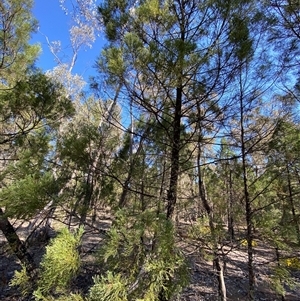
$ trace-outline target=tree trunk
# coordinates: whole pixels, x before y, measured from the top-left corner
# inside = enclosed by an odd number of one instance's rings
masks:
[[[132,153],[130,160],[130,164],[128,173],[126,179],[124,183],[122,192],[120,198],[118,206],[120,208],[124,208],[126,204],[127,200],[127,196],[129,191],[130,191],[130,183],[132,179],[133,173],[135,168],[135,164],[133,155]],[[135,156],[139,156],[143,150],[143,143],[146,138],[149,134],[150,130],[150,125],[148,124],[139,142],[139,144],[135,154]]]
[[[297,236],[298,245],[300,245],[300,233],[299,224],[297,218],[296,212],[294,204],[294,200],[293,195],[291,182],[289,166],[288,167],[288,162],[286,165],[288,180],[288,191],[290,204],[292,213],[293,221],[295,229]]]
[[[175,112],[173,124],[173,136],[171,156],[171,168],[170,177],[169,188],[167,196],[167,214],[166,218],[171,219],[173,215],[177,198],[177,190],[179,171],[179,159],[180,145],[180,141],[181,127],[180,129],[181,122],[181,118],[182,96],[183,90],[181,86],[176,89],[176,97]]]
[[[218,291],[218,300],[223,301],[227,301],[226,291],[226,287],[224,278],[223,269],[221,262],[220,255],[218,251],[218,238],[215,236],[216,232],[213,216],[213,212],[209,203],[207,192],[201,169],[201,136],[199,132],[197,163],[198,175],[198,185],[199,195],[208,216],[209,220],[209,225],[212,238],[213,242],[213,251],[214,257],[213,262],[215,267],[217,271]],[[198,113],[201,111],[198,105]]]
[[[280,266],[280,257],[279,248],[277,247],[276,246],[275,250],[277,265],[279,268]],[[285,301],[285,297],[283,293],[281,296],[281,301]],[[280,278],[280,283],[282,283],[282,282]]]
[[[201,174],[200,161],[200,150],[199,148],[198,160],[197,158],[198,172],[198,176],[199,194],[209,219],[209,223],[210,231],[212,235],[213,245],[213,249],[214,257],[213,262],[215,267],[217,271],[218,291],[218,300],[222,301],[226,301],[227,299],[226,292],[226,288],[223,271],[223,268],[221,264],[220,254],[218,252],[218,244],[217,237],[215,237],[215,233],[216,231],[213,220],[213,213],[208,201],[206,187],[203,179],[203,175]]]
[[[249,276],[248,283],[249,286],[248,291],[249,301],[254,301],[254,294],[255,278],[253,264],[253,229],[252,214],[251,202],[249,194],[247,172],[246,155],[245,140],[244,121],[243,94],[240,97],[240,111],[241,117],[240,115],[241,145],[242,164],[243,180],[244,191],[245,209],[247,229],[247,237],[248,259],[248,278]]]
[[[179,71],[177,80],[176,95],[174,117],[171,130],[172,130],[171,152],[171,156],[170,160],[171,162],[169,184],[169,189],[167,194],[167,198],[166,219],[170,220],[173,218],[175,207],[177,200],[177,193],[179,173],[180,143],[181,129],[182,107],[183,87],[182,83],[183,75],[183,66],[184,54],[181,50],[178,55],[178,59]],[[168,301],[168,298],[166,296],[164,287],[162,287],[159,293],[158,298],[159,301]],[[182,20],[180,36],[180,39],[183,43],[185,40],[185,30],[183,26],[184,22],[184,15]],[[184,10],[184,4],[181,5],[182,13]]]
[[[29,275],[33,274],[32,273],[36,268],[36,266],[32,257],[28,252],[25,246],[20,239],[17,234],[15,230],[11,224],[1,208],[0,209],[0,229],[3,233],[9,244],[11,248],[14,253],[23,264],[24,264]]]
[[[80,226],[84,226],[85,225],[88,213],[92,200],[94,189],[94,176],[95,176],[91,170],[89,170],[86,181],[85,185],[85,189],[83,199],[83,203],[80,205],[82,206],[80,211]]]
[[[235,240],[234,239],[234,227],[233,210],[233,202],[232,177],[232,171],[230,168],[229,172],[229,176],[228,193],[229,197],[228,204],[228,233],[231,241]]]
[[[226,293],[226,287],[224,277],[224,271],[223,267],[221,263],[220,256],[219,254],[215,254],[214,263],[215,269],[216,267],[218,282],[218,299],[221,301],[225,301],[227,300]]]

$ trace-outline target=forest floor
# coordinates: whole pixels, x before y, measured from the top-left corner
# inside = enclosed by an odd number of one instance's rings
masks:
[[[178,244],[185,254],[188,260],[191,278],[190,284],[175,301],[205,301],[203,300],[217,301],[217,287],[216,272],[211,261],[205,260],[199,244],[199,248],[195,243],[189,244],[186,239],[178,236]],[[83,263],[79,276],[74,281],[72,285],[75,291],[78,290],[86,293],[88,289],[93,283],[92,276],[99,273],[100,269],[94,261],[94,253],[101,243],[104,237],[104,231],[109,228],[111,221],[100,216],[100,221],[85,231],[81,250]],[[246,247],[241,247],[231,249],[225,258],[226,266],[224,273],[227,292],[228,301],[247,301],[248,280],[247,277],[247,252]],[[275,251],[268,247],[263,241],[257,240],[257,245],[254,249],[254,265],[256,278],[255,295],[255,301],[279,301],[283,300],[280,296],[276,295],[271,285],[270,278],[272,274],[272,268],[276,267]],[[25,301],[29,300],[21,297],[17,289],[9,286],[9,283],[16,269],[20,269],[20,265],[17,259],[11,252],[5,239],[2,233],[0,235],[0,301]],[[46,249],[38,241],[30,246],[29,250],[38,263]],[[285,301],[300,301],[300,286],[293,289],[286,288]],[[28,234],[28,224],[23,224],[18,227],[18,233],[21,238],[25,240]],[[300,284],[300,270],[291,272],[293,280],[297,283]],[[296,255],[300,258],[300,252]]]

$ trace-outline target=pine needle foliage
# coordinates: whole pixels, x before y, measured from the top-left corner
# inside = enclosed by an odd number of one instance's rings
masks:
[[[271,278],[271,285],[274,290],[277,294],[281,296],[285,296],[287,288],[291,289],[295,289],[297,285],[299,288],[299,285],[292,276],[289,268],[283,265],[279,265],[281,266],[276,266],[273,271]]]
[[[69,294],[65,293],[66,294],[61,294],[59,297],[55,296],[56,297],[50,296],[46,296],[46,297],[41,295],[38,300],[43,301],[84,301],[85,299],[79,294],[72,294],[74,293]]]
[[[52,300],[44,297],[53,293],[60,293],[66,291],[72,279],[77,273],[80,267],[80,257],[77,249],[80,243],[83,232],[83,228],[78,229],[77,233],[73,234],[66,228],[62,228],[57,237],[50,242],[46,249],[46,252],[41,263],[41,273],[38,282],[38,288],[34,293],[36,300]]]
[[[22,267],[20,271],[16,271],[9,285],[18,287],[23,297],[28,296],[31,290],[32,290],[32,286],[30,282],[30,278],[27,272],[25,265],[22,264]]]
[[[89,297],[91,301],[102,300],[108,301],[117,300],[135,300],[152,301],[157,300],[162,290],[167,298],[174,296],[188,283],[187,265],[184,257],[175,244],[173,223],[163,214],[159,215],[154,211],[150,210],[146,210],[137,214],[130,213],[123,209],[118,211],[116,215],[116,219],[108,234],[106,243],[100,252],[100,259],[108,272],[102,276],[94,278],[95,285],[91,288]]]
[[[126,282],[122,278],[121,274],[113,274],[112,272],[108,271],[106,275],[101,277],[97,276],[93,277],[95,285],[91,288],[89,296],[89,301],[96,301],[101,300],[106,301],[110,300],[121,301],[128,301],[126,287]]]

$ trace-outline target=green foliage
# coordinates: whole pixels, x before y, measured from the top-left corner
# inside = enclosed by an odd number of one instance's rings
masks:
[[[129,15],[126,11],[126,8],[128,8],[128,1],[122,0],[112,0],[110,1],[106,1],[100,5],[98,9],[102,16],[104,25],[105,25],[105,31],[108,39],[113,40],[117,40],[120,36],[121,30],[119,29],[126,25],[127,20],[128,22]]]
[[[284,296],[286,292],[284,286],[285,283],[289,281],[286,280],[290,279],[290,274],[288,270],[284,268],[280,267],[276,267],[274,270],[274,273],[272,277],[271,278],[271,285],[272,285],[275,292],[279,295],[280,295]]]
[[[27,72],[26,76],[21,80],[16,83],[13,89],[0,90],[0,112],[2,123],[0,127],[0,134],[1,154],[6,160],[3,161],[0,179],[2,182],[0,193],[0,205],[6,207],[5,212],[7,216],[13,217],[26,218],[31,216],[44,207],[59,191],[59,182],[54,179],[53,168],[46,159],[50,159],[53,149],[53,136],[63,118],[71,116],[74,112],[72,103],[69,99],[63,96],[63,92],[60,86],[51,82],[48,78],[37,70],[33,69]]]
[[[20,271],[16,271],[9,285],[18,287],[23,297],[27,297],[32,291],[33,290],[33,286],[32,279],[28,275],[28,274],[24,265],[22,265],[22,269]],[[56,297],[50,296],[52,295],[46,295],[48,296],[43,295],[39,287],[34,293],[35,299],[41,301],[84,301],[83,297],[79,294],[67,293],[68,294],[63,293],[59,295],[61,296],[56,295]]]
[[[291,258],[287,258],[281,259],[281,264],[288,268],[296,270],[300,270],[300,260],[296,257],[289,257]]]
[[[196,239],[203,239],[207,238],[211,236],[211,230],[208,224],[209,223],[208,218],[209,217],[205,217],[197,219],[197,222],[189,228],[189,237]]]
[[[201,218],[198,218],[195,224],[194,224],[190,226],[188,234],[190,238],[198,240],[205,242],[208,246],[213,247],[213,246],[216,241],[221,241],[225,236],[225,231],[223,226],[221,222],[220,224],[216,223],[214,224],[214,228],[212,229],[209,224],[209,220],[208,216],[205,216]]]
[[[25,265],[21,265],[21,269],[20,271],[16,271],[9,285],[18,287],[23,297],[27,296],[32,290],[32,285],[30,277],[28,275]]]
[[[174,230],[171,221],[167,220],[164,215],[157,215],[155,211],[147,210],[134,215],[123,210],[119,210],[116,215],[116,219],[108,234],[106,243],[101,250],[100,258],[110,272],[100,278],[95,278],[95,286],[91,287],[92,300],[117,300],[113,298],[121,298],[119,300],[135,300],[137,299],[147,301],[157,300],[159,294],[162,289],[168,298],[176,294],[186,285],[188,280],[186,263],[183,256],[175,245],[174,236]]]
[[[57,194],[59,189],[57,181],[54,180],[53,174],[45,163],[44,159],[47,154],[51,150],[49,141],[49,137],[43,128],[36,131],[34,131],[28,134],[26,138],[22,137],[15,142],[16,149],[15,154],[19,160],[10,162],[0,176],[3,183],[7,184],[0,190],[0,204],[6,207],[6,215],[11,217],[24,218],[30,217],[49,202],[52,196]]]
[[[0,191],[0,204],[6,207],[6,215],[11,217],[24,218],[30,217],[45,206],[49,201],[52,196],[57,194],[59,189],[57,181],[54,179],[52,171],[49,171],[44,159],[47,154],[51,150],[49,142],[49,136],[43,128],[37,131],[33,131],[27,134],[27,137],[21,137],[14,142],[15,150],[14,155],[18,160],[11,160],[1,174],[1,181],[5,184]],[[9,157],[9,152],[5,154]]]
[[[103,177],[103,171],[107,172],[107,168],[113,160],[114,155],[119,147],[120,131],[111,124],[107,119],[119,120],[119,107],[115,102],[111,101],[105,102],[101,100],[90,97],[75,104],[76,113],[74,117],[63,125],[64,129],[63,134],[58,136],[56,143],[56,154],[62,164],[60,170],[61,180],[68,189],[61,190],[58,201],[68,205],[75,210],[80,216],[84,216],[89,210],[89,205],[97,206],[100,202],[107,205],[110,199],[115,199],[114,194],[115,192],[114,183],[110,177]]]
[[[283,265],[279,265],[274,268],[273,273],[271,277],[271,284],[275,292],[279,295],[284,296],[286,293],[286,288],[294,289],[295,287],[299,285],[292,276],[290,271],[287,267]]]
[[[96,301],[100,300],[105,301],[113,300],[118,301],[128,301],[127,294],[126,285],[126,281],[122,275],[118,274],[114,275],[112,272],[108,271],[106,275],[101,277],[97,276],[94,277],[94,284],[89,293],[89,301]]]
[[[37,28],[37,23],[32,14],[33,0],[5,0],[0,2],[0,79],[1,77],[0,85],[0,89],[4,87],[11,87],[22,78],[24,77],[26,70],[34,61],[40,51],[40,47],[37,45],[29,45],[30,35]]]
[[[235,51],[237,58],[241,61],[242,61],[247,58],[252,54],[252,41],[250,36],[247,22],[245,18],[238,15],[239,14],[234,14],[231,21],[231,26],[230,33],[229,37],[231,42],[235,44]]]
[[[167,30],[171,27],[171,24],[174,24],[175,17],[170,12],[170,7],[167,2],[164,2],[156,0],[145,0],[136,10],[136,14],[141,25],[142,24],[151,24],[151,22],[155,22],[158,24],[163,24],[166,31]]]
[[[0,90],[0,114],[2,122],[0,129],[0,144],[11,147],[3,151],[8,158],[11,152],[14,154],[14,159],[16,159],[16,154],[12,151],[24,148],[42,155],[39,159],[43,160],[43,156],[49,148],[48,144],[52,133],[59,125],[62,119],[71,116],[74,111],[71,100],[63,96],[63,91],[61,86],[53,83],[44,75],[37,70],[29,70],[25,78],[17,83],[13,89],[4,90]]]
[[[195,210],[195,199],[199,194],[199,183],[206,184],[212,219],[199,219],[190,229],[189,236],[217,252],[225,236],[224,225],[229,211],[234,225],[239,226],[245,209],[243,194],[253,209],[248,212],[254,226],[274,243],[279,245],[279,238],[295,237],[295,229],[290,225],[277,225],[282,216],[283,223],[299,217],[299,206],[294,206],[294,216],[289,212],[286,185],[278,185],[277,193],[272,193],[273,175],[266,171],[265,140],[269,139],[268,121],[258,122],[261,112],[253,113],[252,108],[257,94],[263,95],[268,82],[263,75],[258,77],[258,84],[253,80],[260,71],[251,68],[261,65],[259,60],[249,64],[241,64],[257,57],[265,60],[264,46],[259,42],[264,28],[253,29],[264,13],[255,13],[259,8],[258,2],[254,2],[255,10],[251,8],[252,1],[170,1],[148,0],[138,1],[112,0],[102,1],[99,10],[110,45],[103,51],[98,63],[112,89],[119,86],[124,101],[129,100],[133,108],[134,132],[129,131],[120,138],[116,135],[109,139],[111,124],[122,122],[108,111],[111,104],[91,99],[83,111],[79,97],[76,116],[64,124],[59,124],[63,117],[72,116],[73,108],[61,86],[54,84],[41,74],[23,72],[33,60],[37,49],[27,45],[28,36],[35,24],[29,13],[33,1],[6,0],[0,7],[1,16],[19,7],[22,13],[13,25],[9,48],[18,52],[17,58],[8,54],[4,48],[4,32],[0,30],[0,45],[6,66],[0,66],[1,84],[6,87],[13,81],[14,90],[0,90],[1,132],[1,144],[5,145],[2,155],[12,161],[1,174],[0,200],[8,216],[28,217],[55,197],[65,202],[66,206],[84,214],[101,199],[118,199],[121,189],[126,193],[126,208],[118,211],[100,255],[104,268],[103,275],[93,277],[95,283],[89,294],[90,300],[136,300],[153,301],[163,294],[166,299],[173,298],[187,282],[186,262],[176,245],[173,224],[164,214],[158,214],[172,194],[167,185],[176,178],[174,186],[178,187],[177,204],[188,199]],[[80,234],[73,236],[63,229],[58,237],[51,242],[43,259],[35,297],[39,300],[83,300],[80,295],[67,295],[67,290],[71,280],[79,269],[80,259],[76,249],[80,242]],[[280,168],[281,182],[286,182],[287,172],[292,173],[293,194],[297,200],[299,134],[298,129],[290,139],[272,139],[270,157],[275,156],[273,168],[282,167],[288,158],[292,170],[284,171]],[[282,293],[289,268],[299,269],[299,262],[292,257],[281,262],[274,278],[276,290]],[[20,286],[23,294],[28,293],[28,280],[23,270],[17,273],[12,283]],[[239,121],[248,123],[246,133],[239,132],[240,122],[234,118],[240,107],[234,103],[240,98],[246,113]],[[221,150],[221,160],[215,165],[216,144],[224,133],[229,141],[221,141],[231,146]],[[249,194],[250,202],[243,191],[242,177],[245,164]],[[246,147],[246,163],[241,162],[240,150]],[[56,165],[54,173],[50,162],[54,157]],[[241,246],[247,246],[247,239],[241,241]],[[15,68],[5,68],[12,61]],[[63,66],[60,75],[67,74]],[[175,132],[177,114],[179,126]],[[245,141],[239,141],[245,133]],[[195,165],[198,158],[198,172]]]
[[[15,181],[10,185],[0,191],[1,203],[2,205],[6,206],[6,215],[11,217],[24,218],[30,217],[34,213],[41,209],[49,202],[49,198],[45,192],[47,192],[51,195],[58,191],[52,173],[38,174],[36,173],[27,175],[20,179]]]
[[[39,288],[34,293],[36,300],[44,300],[45,296],[50,295],[54,292],[64,292],[68,287],[72,279],[77,273],[80,267],[80,257],[77,249],[80,244],[82,233],[83,235],[83,228],[79,228],[77,232],[73,235],[65,228],[63,228],[55,239],[52,240],[46,249],[46,253],[43,257],[41,264],[41,273],[37,284]]]
[[[42,122],[46,125],[50,125],[50,120],[52,126],[61,120],[62,117],[69,116],[74,112],[73,106],[70,100],[64,96],[63,89],[61,85],[54,83],[46,76],[38,70],[32,69],[34,70],[28,70],[27,75],[28,75],[25,79],[18,82],[12,90],[1,92],[0,96],[2,108],[7,110],[0,113],[4,115],[4,119],[8,122],[10,117],[13,121],[20,115],[25,119],[31,119],[27,121],[31,128],[34,128]]]
[[[47,297],[40,295],[36,296],[36,299],[40,301],[82,301],[86,300],[79,294],[76,294],[70,293],[72,294],[62,294],[59,296],[54,297],[52,296],[45,296]]]
[[[125,71],[125,67],[122,55],[123,55],[121,49],[113,47],[103,50],[103,54],[102,52],[103,57],[106,57],[108,63],[107,67],[109,72],[117,76],[121,76],[124,72]]]

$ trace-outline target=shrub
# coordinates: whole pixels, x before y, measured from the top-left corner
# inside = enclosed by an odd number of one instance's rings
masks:
[[[152,301],[158,300],[158,296],[162,294],[168,299],[177,294],[188,282],[187,266],[184,257],[175,245],[173,223],[166,219],[165,215],[157,215],[156,211],[148,210],[135,214],[121,210],[116,214],[116,219],[108,234],[106,242],[101,251],[100,258],[107,271],[103,276],[94,278],[95,285],[90,289],[89,297],[91,301],[113,301],[117,300],[124,301],[129,300]]]
[[[83,232],[83,228],[81,228],[74,234],[70,233],[67,228],[62,228],[56,238],[52,240],[46,248],[46,252],[41,263],[41,273],[38,282],[38,289],[34,293],[37,300],[42,300],[42,296],[47,295],[52,291],[55,292],[63,292],[68,286],[71,280],[77,273],[80,267],[80,257],[77,249],[80,244]]]
[[[28,296],[32,289],[32,285],[30,279],[30,278],[27,273],[26,268],[23,264],[22,267],[20,271],[16,271],[9,285],[12,286],[17,286],[20,290],[23,297]]]
[[[27,275],[25,267],[23,265],[21,271],[16,271],[10,285],[19,287],[23,296],[29,295],[32,291],[34,286],[38,288],[33,293],[36,300],[49,301],[55,300],[66,301],[83,301],[82,297],[77,294],[65,294],[71,280],[78,272],[80,265],[80,257],[77,249],[80,244],[83,232],[83,228],[78,229],[77,233],[73,234],[69,232],[65,227],[59,233],[56,238],[52,239],[46,248],[46,252],[42,259],[39,270],[37,273],[38,277],[36,283],[32,283],[33,280]],[[56,299],[51,296],[52,293],[57,295]]]

